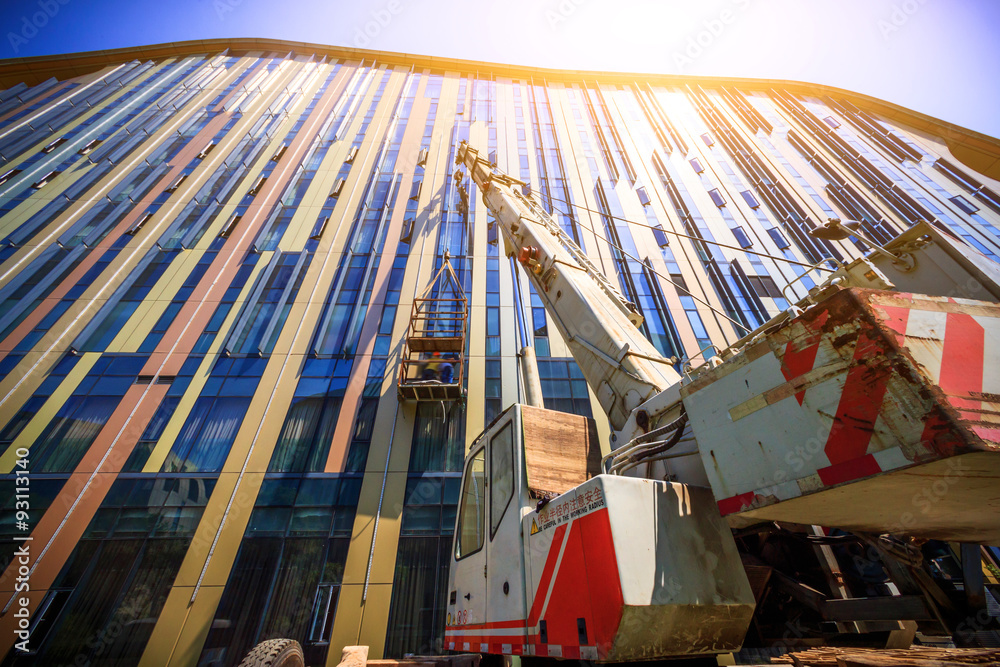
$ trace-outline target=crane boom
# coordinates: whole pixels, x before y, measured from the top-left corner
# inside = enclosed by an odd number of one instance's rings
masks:
[[[456,163],[465,166],[481,192],[485,204],[493,214],[502,233],[508,255],[515,255],[526,271],[553,322],[567,344],[616,431],[623,428],[634,408],[681,380],[671,364],[676,361],[664,357],[649,341],[638,327],[643,321],[634,304],[628,302],[589,259],[584,252],[534,200],[521,191],[522,183],[499,172],[473,148],[463,141],[456,152]]]

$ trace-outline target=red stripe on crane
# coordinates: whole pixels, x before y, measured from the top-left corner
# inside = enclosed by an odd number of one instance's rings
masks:
[[[749,506],[753,503],[755,496],[755,492],[751,491],[724,499],[717,502],[721,515],[725,516],[740,511]]]
[[[880,305],[876,308],[883,312],[883,323],[896,334],[897,345],[904,345],[909,315],[912,310],[908,307]]]
[[[867,331],[862,330],[857,341],[851,366],[847,373],[845,383],[827,442],[824,450],[832,466],[863,457],[867,452],[882,405],[892,371],[887,359],[887,352],[878,338],[870,338]],[[875,362],[869,365],[870,360]]]
[[[972,426],[971,430],[977,435],[985,441],[996,444],[1000,444],[1000,427],[994,426]]]
[[[830,486],[877,474],[883,471],[873,455],[869,454],[852,460],[823,468],[818,469],[817,473],[825,486]]]
[[[791,340],[787,345],[781,366],[781,370],[786,380],[790,381],[813,369],[819,346],[818,342],[796,350]],[[795,393],[795,397],[801,406],[804,400],[805,388]]]
[[[813,369],[819,348],[819,342],[822,337],[822,328],[829,319],[830,314],[828,310],[825,310],[813,319],[802,321],[802,325],[808,333],[804,336],[788,342],[781,360],[781,370],[787,382]],[[794,395],[801,406],[804,400],[805,388]]]
[[[983,387],[985,336],[984,328],[970,314],[953,312],[947,314],[943,346],[939,386],[947,396],[950,403],[958,409],[967,408],[974,411],[981,410],[982,401],[967,398],[971,392],[981,393]],[[978,421],[981,417],[975,412],[963,413],[964,418]]]
[[[527,625],[531,627],[537,624],[549,589],[567,529],[569,524],[562,524],[555,529],[549,552],[534,597],[533,603],[529,613]]]

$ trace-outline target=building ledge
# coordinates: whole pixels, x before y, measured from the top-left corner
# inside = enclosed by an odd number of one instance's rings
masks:
[[[766,91],[777,88],[801,95],[838,97],[849,100],[858,107],[921,131],[940,137],[947,145],[953,156],[972,169],[990,178],[1000,181],[1000,140],[964,127],[926,115],[878,98],[827,85],[788,80],[718,77],[699,77],[684,75],[566,70],[532,67],[459,59],[261,38],[229,38],[225,39],[195,40],[86,52],[0,60],[0,90],[21,83],[35,85],[53,77],[63,80],[93,73],[105,67],[134,59],[147,60],[220,52],[228,49],[232,53],[263,51],[322,55],[348,61],[376,60],[382,63],[475,74],[488,71],[494,76],[527,79],[538,77],[551,82],[577,82],[588,79],[607,83],[630,84],[638,80],[652,84],[671,86],[697,84],[710,87],[728,85],[751,91]]]

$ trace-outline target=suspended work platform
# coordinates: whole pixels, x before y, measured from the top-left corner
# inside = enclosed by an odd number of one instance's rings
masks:
[[[468,303],[457,276],[446,254],[443,264],[423,294],[414,300],[400,367],[398,383],[398,396],[400,400],[430,401],[460,400],[465,398],[466,345],[468,326]]]

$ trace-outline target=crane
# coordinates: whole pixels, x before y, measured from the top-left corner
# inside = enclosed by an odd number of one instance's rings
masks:
[[[517,258],[609,420],[612,452],[602,457],[592,420],[518,403],[504,411],[474,442],[466,459],[448,585],[445,649],[487,653],[620,662],[738,651],[754,616],[760,581],[747,576],[766,568],[789,599],[838,628],[896,629],[901,618],[948,626],[955,606],[928,582],[921,552],[911,538],[979,544],[1000,543],[1000,401],[996,369],[1000,342],[1000,271],[990,261],[929,222],[920,223],[868,256],[837,265],[830,278],[785,311],[696,368],[676,369],[677,360],[662,356],[638,329],[642,317],[543,208],[523,182],[504,174],[463,140],[456,154],[499,226],[506,255]],[[831,546],[852,541],[876,553],[893,575],[890,596],[851,598],[840,581],[840,598],[831,599],[746,551],[747,536],[781,529],[787,525],[836,527],[850,534],[827,535],[817,528],[801,538],[831,559]],[[833,219],[815,233],[831,239],[862,235],[853,227]]]

